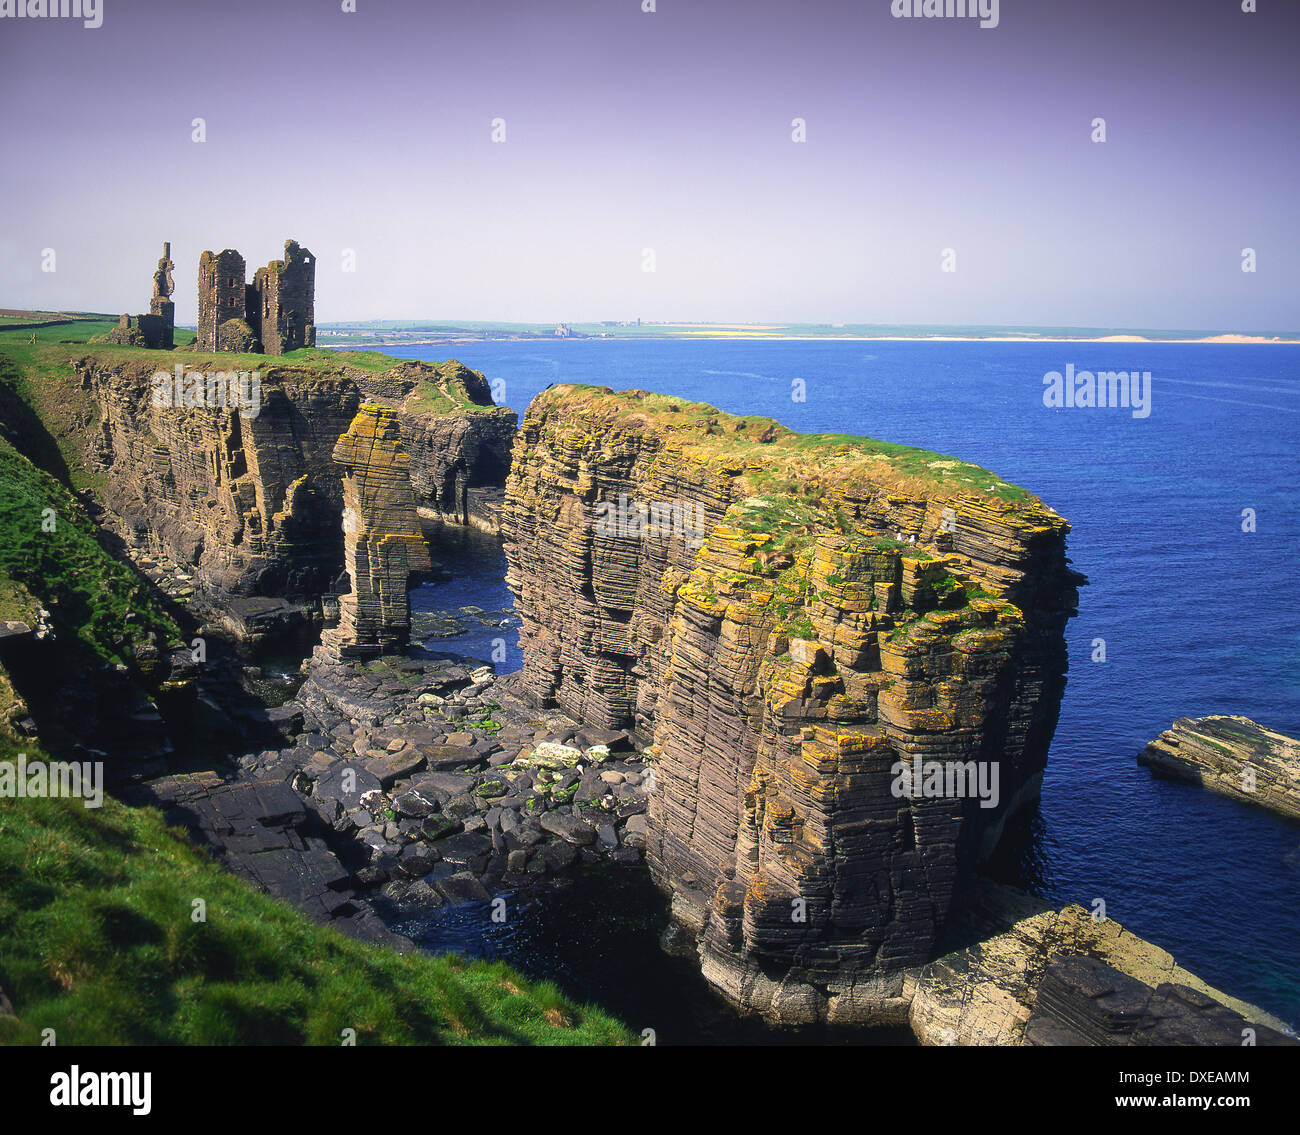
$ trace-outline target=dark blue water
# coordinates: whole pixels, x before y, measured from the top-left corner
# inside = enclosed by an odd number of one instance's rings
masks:
[[[430,358],[455,357],[505,384],[505,402],[522,412],[535,393],[554,382],[583,382],[650,389],[709,402],[732,412],[768,414],[797,430],[859,433],[945,452],[982,465],[1036,493],[1071,521],[1070,554],[1090,580],[1069,630],[1071,672],[1035,827],[1033,888],[1054,903],[1105,898],[1109,916],[1173,953],[1184,966],[1225,990],[1300,1023],[1300,870],[1282,860],[1300,845],[1300,826],[1190,786],[1157,781],[1133,762],[1137,751],[1180,716],[1238,712],[1293,735],[1300,734],[1300,521],[1297,444],[1300,439],[1300,347],[1166,344],[571,341],[393,348],[393,354]],[[1069,363],[1080,369],[1149,370],[1154,378],[1150,417],[1136,420],[1124,409],[1049,410],[1042,405],[1043,375]],[[1242,532],[1242,510],[1255,509],[1257,532]],[[806,382],[806,402],[790,398],[795,378]],[[1105,640],[1106,662],[1090,661],[1098,638]]]
[[[513,598],[504,580],[506,565],[499,538],[476,531],[446,525],[430,539],[433,559],[450,573],[450,578],[424,583],[409,592],[413,614],[427,612],[455,618],[465,630],[453,637],[417,638],[414,646],[431,654],[450,653],[494,665],[498,674],[512,673],[522,668],[522,654],[518,645],[519,618],[513,612]],[[464,607],[482,608],[483,616],[460,613]]]

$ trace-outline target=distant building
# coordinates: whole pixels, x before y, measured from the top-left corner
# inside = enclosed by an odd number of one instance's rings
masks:
[[[571,330],[564,324],[562,322],[556,326],[554,333],[554,337],[565,338],[569,338],[572,334]]]
[[[315,346],[314,301],[315,255],[290,239],[284,245],[284,257],[256,270],[252,284],[245,283],[246,266],[242,254],[229,248],[217,254],[205,250],[200,257],[198,279],[198,350],[211,352],[226,351],[280,355],[296,349]]]

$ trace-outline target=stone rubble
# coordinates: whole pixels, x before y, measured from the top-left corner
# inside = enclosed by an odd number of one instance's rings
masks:
[[[365,665],[334,660],[318,650],[292,706],[303,716],[303,731],[291,747],[246,755],[239,762],[242,777],[291,785],[327,833],[326,837],[356,886],[401,906],[420,907],[485,900],[492,894],[529,885],[573,867],[606,861],[627,866],[643,862],[647,797],[645,762],[627,732],[580,726],[561,714],[539,714],[521,701],[510,678],[498,679],[490,666],[474,666],[445,659],[379,658]]]

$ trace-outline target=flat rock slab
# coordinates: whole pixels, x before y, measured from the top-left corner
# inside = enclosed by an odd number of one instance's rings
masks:
[[[547,812],[540,817],[540,824],[543,829],[571,844],[585,846],[594,842],[597,837],[597,831],[593,825],[578,817]]]
[[[478,763],[484,758],[473,745],[429,744],[421,744],[417,747],[427,762],[427,767],[434,770],[454,770]]]
[[[380,781],[383,788],[390,788],[397,780],[407,778],[426,767],[426,757],[418,751],[408,749],[390,756],[372,758],[366,761],[365,768]]]
[[[422,794],[432,796],[444,804],[452,797],[471,793],[475,784],[475,778],[472,774],[444,771],[423,773],[413,780],[411,787]]]
[[[340,761],[317,780],[313,796],[340,800],[347,807],[359,806],[364,795],[382,788],[381,779],[357,761]]]
[[[315,800],[310,809],[287,782],[267,779],[226,782],[213,772],[167,776],[135,787],[130,802],[160,806],[169,823],[186,825],[193,839],[210,847],[229,870],[315,920],[330,923],[351,936],[408,950],[411,942],[388,931],[360,897],[351,890],[351,875],[321,836],[327,829]],[[362,782],[365,770],[358,770],[358,781]]]
[[[490,895],[482,883],[475,875],[468,872],[458,872],[438,881],[437,888],[451,905],[457,905],[489,901]]]
[[[438,841],[437,850],[443,862],[457,866],[462,866],[477,875],[482,873],[492,853],[492,840],[486,836],[478,833],[463,832]]]

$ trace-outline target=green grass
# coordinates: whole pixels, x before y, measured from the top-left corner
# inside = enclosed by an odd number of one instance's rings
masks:
[[[503,964],[408,954],[354,942],[242,883],[177,834],[153,809],[131,809],[107,798],[103,809],[87,810],[76,800],[0,800],[0,984],[14,1004],[19,1021],[0,1017],[0,1044],[40,1044],[43,1029],[54,1028],[58,1044],[175,1045],[340,1044],[344,1029],[356,1030],[356,1044],[633,1044],[637,1040],[625,1026],[597,1009],[576,1005],[548,983],[528,981]],[[206,922],[190,919],[194,899],[206,903]]]
[[[116,320],[78,319],[74,323],[36,328],[36,344],[31,343],[32,330],[0,330],[0,418],[11,418],[15,409],[28,418],[23,422],[4,421],[10,430],[19,428],[21,449],[71,488],[103,491],[104,474],[87,459],[87,424],[99,421],[99,405],[71,365],[74,360],[90,357],[107,366],[170,371],[177,363],[205,371],[260,371],[265,385],[288,380],[341,379],[350,371],[382,374],[400,367],[433,374],[416,386],[405,407],[408,411],[456,414],[490,411],[495,407],[474,402],[465,385],[468,369],[453,361],[433,364],[390,356],[378,351],[335,351],[323,348],[306,348],[279,356],[194,351],[194,332],[177,329],[175,350],[162,351],[90,341],[115,329]]]
[[[69,649],[73,637],[97,660],[131,662],[131,646],[152,633],[161,646],[181,639],[181,631],[146,582],[110,555],[97,540],[95,527],[66,488],[0,438],[0,598],[7,597],[6,603],[22,606],[24,593],[49,609],[63,649]]]
[[[971,494],[1034,512],[1043,508],[1037,497],[978,466],[920,448],[847,434],[798,434],[770,418],[732,415],[704,403],[634,389],[616,393],[604,387],[566,383],[538,394],[538,401],[563,402],[572,414],[581,413],[596,434],[603,425],[634,429],[638,421],[682,445],[685,454],[723,472],[742,476],[751,493],[791,497],[818,496],[837,485],[867,478],[886,489],[915,496]]]

